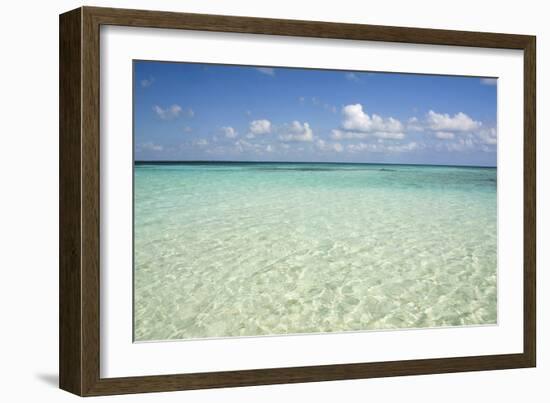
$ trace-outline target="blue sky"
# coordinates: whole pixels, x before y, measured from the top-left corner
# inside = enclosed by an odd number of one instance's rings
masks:
[[[202,160],[271,161],[367,162],[496,166],[496,152],[497,80],[488,78],[281,68],[162,62],[134,61],[134,139],[136,160]]]

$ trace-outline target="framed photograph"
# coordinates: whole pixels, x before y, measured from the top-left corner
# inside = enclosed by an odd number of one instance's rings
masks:
[[[535,221],[535,36],[84,7],[60,15],[60,388],[84,396],[534,367],[535,363]]]

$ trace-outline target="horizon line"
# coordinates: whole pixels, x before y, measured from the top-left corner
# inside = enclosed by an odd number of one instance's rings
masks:
[[[255,164],[259,163],[272,164],[339,164],[362,165],[389,165],[412,166],[423,166],[446,167],[480,168],[497,168],[497,165],[464,165],[442,164],[416,163],[399,163],[377,162],[340,162],[332,161],[328,162],[324,161],[264,161],[252,161],[224,160],[134,160],[134,164],[140,165],[141,164],[178,164],[189,163],[193,164],[208,163],[220,163],[235,164],[239,163],[244,164]]]

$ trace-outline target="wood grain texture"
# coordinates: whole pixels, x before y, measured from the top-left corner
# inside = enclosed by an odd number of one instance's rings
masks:
[[[523,49],[529,36],[521,35],[430,29],[354,24],[347,24],[327,22],[228,16],[154,11],[86,7],[85,9],[99,22],[106,25],[119,25],[139,27],[165,28],[209,31],[277,35],[340,39],[380,41],[392,42],[466,46],[473,47]]]
[[[59,224],[60,228],[59,243],[59,262],[60,266],[59,279],[59,331],[60,335],[59,346],[59,380],[61,388],[76,394],[82,394],[81,384],[82,370],[82,319],[81,292],[82,279],[81,256],[81,168],[80,164],[81,154],[81,39],[81,10],[78,9],[60,16],[60,46],[59,53],[60,63],[59,90],[60,94],[59,115],[60,136],[59,151],[59,175],[60,185]]]
[[[84,7],[64,14],[60,18],[60,337],[60,387],[77,395],[86,396],[270,384],[321,381],[531,367],[536,363],[535,279],[536,275],[536,203],[535,120],[536,106],[535,37],[531,36],[334,23],[209,15]],[[100,249],[99,212],[100,200],[99,70],[99,33],[101,25],[113,25],[328,38],[512,49],[524,50],[524,337],[524,353],[515,354],[334,365],[120,378],[100,378],[100,270],[99,263]]]
[[[82,294],[82,342],[84,347],[82,352],[84,364],[82,371],[82,387],[85,395],[91,391],[97,382],[100,372],[100,345],[100,203],[100,142],[99,113],[100,109],[99,98],[100,81],[99,54],[99,25],[91,18],[87,9],[82,8],[82,102],[84,106],[82,110],[82,210],[82,279],[83,283]]]
[[[138,393],[215,388],[251,386],[273,384],[314,382],[338,380],[372,378],[458,372],[506,369],[528,367],[522,354],[476,357],[465,357],[434,359],[399,361],[377,363],[347,364],[252,370],[189,374],[181,375],[170,375],[101,379],[93,390],[89,391],[89,396],[128,393]]]
[[[536,41],[535,37],[530,37],[524,49],[524,246],[524,355],[531,366],[536,366]]]

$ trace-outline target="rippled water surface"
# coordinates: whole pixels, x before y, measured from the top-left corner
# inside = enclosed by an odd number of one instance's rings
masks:
[[[135,166],[134,234],[134,332],[136,341],[214,337],[244,336],[488,324],[497,323],[496,169],[422,166],[335,164],[217,163],[191,164],[139,164]]]

